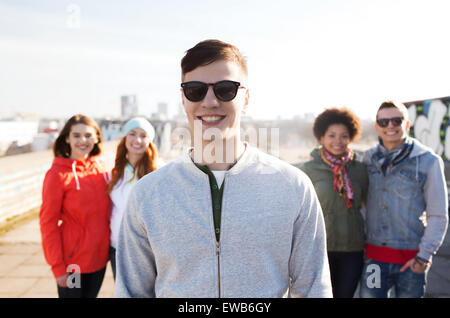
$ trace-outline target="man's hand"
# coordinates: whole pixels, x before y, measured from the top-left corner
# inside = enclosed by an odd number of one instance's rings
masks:
[[[418,274],[420,274],[424,273],[428,266],[425,264],[421,264],[418,262],[417,262],[415,258],[414,258],[405,263],[405,264],[400,270],[400,272],[403,272],[408,269],[406,268],[411,268],[412,271]]]

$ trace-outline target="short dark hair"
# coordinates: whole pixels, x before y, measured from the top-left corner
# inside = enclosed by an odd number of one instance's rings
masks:
[[[248,75],[247,63],[245,58],[241,53],[238,48],[231,44],[218,40],[206,40],[199,43],[187,51],[181,61],[182,77],[187,73],[195,69],[200,66],[205,66],[219,60],[232,61],[238,64],[245,75]]]
[[[391,108],[395,108],[399,110],[403,115],[404,119],[407,120],[409,119],[409,115],[408,110],[404,104],[402,103],[391,100],[387,100],[383,102],[382,102],[377,111],[376,119],[377,117],[378,119],[378,112],[382,109]]]
[[[360,136],[361,130],[361,124],[360,120],[352,111],[345,107],[339,108],[334,107],[327,109],[317,116],[314,122],[313,127],[313,133],[317,140],[324,136],[329,126],[335,124],[342,124],[346,126],[349,132],[351,142],[356,140]]]
[[[53,152],[55,157],[59,157],[70,158],[71,153],[71,149],[69,144],[67,144],[66,139],[69,136],[72,126],[78,124],[82,124],[93,127],[96,132],[98,142],[94,146],[93,150],[89,153],[89,157],[91,156],[100,155],[102,151],[101,145],[102,143],[102,138],[100,129],[98,125],[94,120],[87,116],[80,114],[78,114],[71,117],[66,123],[59,134],[53,145]]]

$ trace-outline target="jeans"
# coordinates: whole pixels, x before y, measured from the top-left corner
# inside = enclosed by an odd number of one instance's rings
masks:
[[[360,289],[360,298],[388,298],[390,294],[390,290],[393,289],[396,298],[419,298],[423,297],[425,291],[426,277],[425,273],[420,274],[414,272],[409,268],[402,272],[400,272],[400,268],[404,265],[379,262],[365,257],[365,262],[361,276]]]
[[[328,255],[333,293],[333,298],[351,298],[353,297],[360,278],[363,265],[363,251],[359,252],[328,252]]]
[[[98,271],[91,273],[80,274],[80,287],[75,286],[71,288],[69,287],[63,287],[57,286],[59,298],[96,298],[101,287],[106,269],[106,267]]]

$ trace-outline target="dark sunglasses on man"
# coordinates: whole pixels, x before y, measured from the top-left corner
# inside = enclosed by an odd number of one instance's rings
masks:
[[[188,100],[194,102],[198,102],[204,99],[207,93],[209,86],[213,86],[213,91],[216,97],[221,101],[227,102],[232,100],[236,97],[238,89],[246,87],[241,86],[240,82],[237,82],[229,80],[224,80],[214,83],[206,83],[198,81],[192,81],[180,83],[182,88],[185,96]]]
[[[396,127],[400,126],[402,123],[404,118],[402,117],[394,117],[392,118],[380,118],[376,120],[376,121],[378,125],[379,126],[383,128],[387,127],[389,124],[389,122],[392,122],[393,126]]]

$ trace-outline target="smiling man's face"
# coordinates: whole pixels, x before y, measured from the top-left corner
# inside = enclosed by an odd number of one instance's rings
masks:
[[[238,89],[236,97],[230,101],[225,102],[220,100],[215,96],[212,86],[209,85],[207,93],[203,100],[196,102],[189,101],[182,91],[182,100],[191,130],[194,134],[194,124],[195,120],[200,121],[202,126],[202,133],[209,128],[216,128],[220,130],[224,140],[233,138],[238,139],[240,135],[240,126],[241,116],[243,112],[247,107],[249,98],[248,89],[243,88]],[[205,66],[198,67],[184,75],[183,82],[198,81],[206,83],[215,83],[224,80],[228,80],[240,82],[242,86],[246,86],[246,77],[243,73],[239,65],[231,61],[219,60]]]
[[[400,126],[395,126],[390,120],[387,127],[381,127],[379,124],[375,123],[375,128],[378,135],[382,140],[385,147],[389,150],[395,149],[403,143],[408,133],[410,126],[410,121],[404,118]],[[377,119],[389,119],[397,117],[405,117],[400,110],[394,107],[390,107],[388,108],[384,108],[379,110],[377,114]]]

